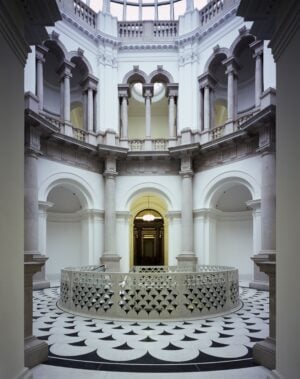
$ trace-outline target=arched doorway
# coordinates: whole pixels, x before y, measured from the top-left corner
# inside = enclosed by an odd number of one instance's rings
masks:
[[[160,213],[152,209],[144,209],[137,214],[134,220],[134,234],[133,238],[134,242],[134,265],[164,265],[164,220]]]

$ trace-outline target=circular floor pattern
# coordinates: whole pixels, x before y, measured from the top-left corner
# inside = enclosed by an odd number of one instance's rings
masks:
[[[211,317],[205,319],[182,321],[166,321],[160,322],[138,321],[134,322],[102,320],[77,316],[61,311],[56,305],[59,295],[59,288],[52,288],[33,292],[33,332],[38,338],[47,342],[49,346],[49,358],[47,364],[66,367],[127,372],[183,372],[221,370],[255,366],[252,357],[252,348],[255,343],[264,339],[268,334],[268,313],[269,301],[268,292],[240,287],[240,294],[243,305],[241,309],[225,316]]]

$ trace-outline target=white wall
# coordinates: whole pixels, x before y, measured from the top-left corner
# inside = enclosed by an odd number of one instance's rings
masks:
[[[253,263],[250,258],[253,254],[253,237],[252,216],[251,212],[246,218],[243,211],[241,215],[225,215],[217,220],[216,227],[216,264],[221,265],[233,266],[239,269],[239,275],[240,279],[251,279],[253,274]]]
[[[81,225],[80,221],[75,222],[57,221],[51,221],[51,217],[48,216],[47,231],[47,255],[49,258],[46,265],[46,274],[49,279],[53,279],[55,275],[59,274],[61,269],[71,266],[80,266],[82,261],[81,255],[85,252],[81,252]]]

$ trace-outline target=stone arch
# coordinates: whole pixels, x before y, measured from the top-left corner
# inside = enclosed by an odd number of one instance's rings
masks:
[[[210,181],[205,188],[203,197],[204,201],[203,206],[205,208],[213,208],[214,203],[226,186],[230,186],[233,184],[239,184],[245,186],[250,192],[252,199],[260,198],[260,189],[258,184],[254,177],[244,172],[240,171],[231,171],[229,172],[220,174]]]
[[[134,69],[130,71],[124,76],[123,80],[123,84],[131,84],[135,82],[147,83],[148,82],[148,78],[147,74],[143,71],[139,69],[134,68]]]
[[[86,181],[79,176],[74,174],[66,173],[60,173],[49,176],[41,185],[39,191],[39,201],[47,201],[48,196],[51,190],[60,185],[64,185],[65,187],[70,189],[75,190],[83,209],[94,209],[96,202],[95,195],[92,189]]]
[[[230,53],[231,56],[235,56],[238,49],[241,44],[246,43],[249,45],[250,43],[255,41],[256,39],[256,37],[252,35],[248,29],[247,29],[242,32],[244,33],[240,33],[238,37],[233,41],[229,49]]]
[[[174,83],[174,80],[172,76],[168,71],[162,69],[158,69],[153,71],[149,74],[149,82],[152,83],[157,82],[161,82],[167,84]]]
[[[209,68],[211,64],[218,56],[219,55],[225,55],[226,57],[225,59],[230,57],[230,50],[226,48],[217,48],[213,53],[208,59],[205,64],[204,69],[204,73],[208,72]]]
[[[62,60],[67,58],[68,55],[67,50],[63,43],[57,39],[51,39],[51,38],[45,41],[44,41],[43,45],[53,52],[57,57],[57,58]]]
[[[74,60],[74,58],[78,60],[81,60],[82,62],[85,66],[88,73],[89,74],[93,74],[93,70],[91,65],[88,59],[84,56],[84,52],[80,51],[82,50],[78,50],[76,51],[72,51],[68,53],[68,60],[70,61]]]
[[[146,193],[152,193],[157,196],[162,198],[166,204],[166,209],[171,209],[174,203],[173,196],[170,192],[168,188],[160,184],[153,182],[148,182],[136,185],[128,190],[124,197],[123,209],[130,210],[131,205],[134,200],[140,196]]]

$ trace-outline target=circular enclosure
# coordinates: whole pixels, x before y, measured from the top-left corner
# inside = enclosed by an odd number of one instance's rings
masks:
[[[88,266],[77,268],[65,268],[61,274],[61,293],[58,305],[64,310],[75,314],[98,318],[141,320],[183,319],[204,317],[217,315],[236,310],[240,305],[239,295],[238,270],[232,267],[220,266],[198,266],[196,272],[180,271],[178,267],[172,266],[134,266],[130,273],[115,273],[99,271],[99,266]]]

